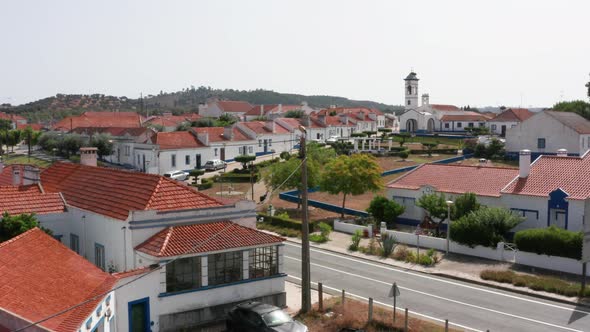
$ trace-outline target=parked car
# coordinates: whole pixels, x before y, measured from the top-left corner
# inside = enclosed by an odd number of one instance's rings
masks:
[[[167,177],[176,180],[181,181],[185,181],[187,178],[189,174],[186,172],[178,170],[179,171],[172,171],[164,173],[164,177]]]
[[[214,159],[206,162],[203,168],[208,171],[221,169],[225,168],[226,164],[225,162],[219,159]]]
[[[278,307],[258,302],[251,301],[239,304],[231,309],[228,314],[228,318],[226,322],[227,331],[254,332],[284,332],[307,332],[308,330],[306,326],[299,322],[294,320],[286,313]]]
[[[331,136],[325,141],[328,143],[334,143],[338,142],[338,141],[340,137],[338,136]]]

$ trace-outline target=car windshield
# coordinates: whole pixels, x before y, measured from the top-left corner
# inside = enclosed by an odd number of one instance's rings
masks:
[[[166,177],[171,177],[171,174],[167,173],[163,175]]]
[[[279,309],[268,313],[263,315],[262,316],[262,317],[265,322],[267,326],[271,327],[281,325],[292,321],[292,318],[287,314],[283,311]]]
[[[207,161],[205,165],[211,165],[214,163],[212,161],[208,161],[208,163]]]

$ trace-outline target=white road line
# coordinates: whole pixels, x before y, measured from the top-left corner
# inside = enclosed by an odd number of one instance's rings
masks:
[[[547,306],[571,312],[576,312],[586,314],[590,314],[590,311],[580,310],[581,309],[570,308],[558,305],[521,297],[504,293],[482,288],[468,285],[444,279],[433,277],[419,273],[412,272],[393,267],[390,267],[379,264],[370,263],[363,260],[355,259],[341,255],[315,249],[311,249],[311,251],[318,252],[325,255],[337,257],[348,260],[383,269],[390,270],[418,277],[462,287],[492,294],[506,297],[523,301]],[[284,244],[296,247],[300,247],[302,246],[289,243]]]
[[[439,322],[445,323],[445,320],[424,314],[415,311],[407,310],[411,314],[422,317]],[[483,331],[460,324],[449,321],[449,325],[456,326],[463,329],[478,332],[483,332]],[[355,297],[368,302],[368,298],[348,292],[346,294],[350,296]],[[373,302],[386,307],[393,308],[393,305],[374,300]],[[336,291],[340,293],[341,290],[322,284],[322,287]],[[292,275],[288,275],[288,277],[298,280],[301,280],[301,278]],[[405,308],[396,308],[398,311],[405,312]],[[313,284],[318,284],[315,282],[310,282]]]
[[[574,329],[546,322],[512,314],[488,308],[468,303],[439,296],[405,287],[400,286],[398,285],[399,288],[405,290],[410,291],[424,295],[451,302],[466,306],[499,314],[536,323],[570,331],[579,332],[585,332],[583,331]],[[345,271],[332,268],[320,265],[321,264],[311,263],[311,265],[319,267],[325,269],[359,278],[368,280],[374,282],[381,283],[386,285],[391,286],[391,282],[388,282],[359,275]],[[288,256],[283,256],[286,258],[293,259],[291,260],[301,261],[300,259]]]

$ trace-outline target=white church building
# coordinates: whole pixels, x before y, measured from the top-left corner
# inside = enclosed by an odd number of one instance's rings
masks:
[[[483,127],[488,119],[485,115],[475,112],[462,110],[458,107],[453,105],[437,104],[430,104],[428,94],[422,94],[422,104],[418,105],[418,84],[419,80],[415,72],[411,72],[405,79],[405,112],[399,117],[400,132],[423,133],[443,132],[454,133],[464,133],[466,127]]]

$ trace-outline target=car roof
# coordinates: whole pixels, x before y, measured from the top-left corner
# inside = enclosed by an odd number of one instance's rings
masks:
[[[244,309],[252,311],[262,315],[276,310],[281,310],[278,307],[271,305],[259,302],[251,301],[253,302],[247,302],[239,304],[238,306],[240,309]]]

